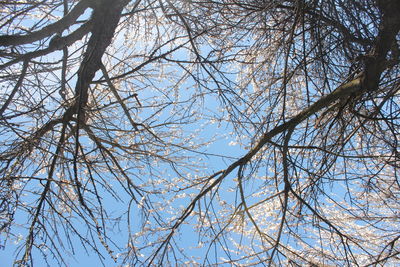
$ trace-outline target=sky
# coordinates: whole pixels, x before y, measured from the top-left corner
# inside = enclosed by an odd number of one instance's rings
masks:
[[[127,103],[132,106],[132,117],[136,120],[160,129],[157,134],[165,134],[165,139],[176,145],[163,151],[164,147],[155,145],[153,152],[160,148],[159,155],[168,155],[169,151],[179,151],[175,156],[189,157],[197,163],[203,162],[205,167],[199,165],[194,168],[178,166],[182,176],[189,180],[202,175],[206,177],[225,168],[249,151],[251,138],[257,139],[259,135],[275,126],[276,121],[280,122],[288,119],[294,114],[323,95],[330,92],[328,87],[332,85],[332,90],[338,85],[337,81],[326,82],[323,86],[307,84],[307,94],[311,94],[312,101],[305,100],[305,89],[298,85],[305,82],[301,75],[295,77],[292,85],[283,88],[279,77],[270,87],[263,88],[263,75],[270,79],[275,73],[284,72],[283,64],[284,57],[279,57],[273,65],[260,64],[260,69],[252,70],[250,66],[224,66],[219,69],[225,72],[225,76],[212,72],[213,68],[210,63],[208,71],[217,76],[217,80],[226,82],[221,89],[209,77],[210,73],[201,68],[191,68],[189,61],[193,59],[195,55],[188,53],[189,42],[186,47],[165,56],[138,70],[125,81],[112,80],[123,96],[137,92],[137,99],[131,98]],[[170,206],[169,197],[173,197],[173,187],[186,185],[183,180],[173,184],[178,175],[167,161],[157,160],[156,157],[137,156],[137,160],[131,155],[120,160],[123,167],[128,166],[128,160],[132,159],[130,169],[135,182],[149,185],[160,181],[160,187],[169,188],[155,196],[154,202],[160,201],[155,208],[165,208],[159,213],[166,219],[176,216],[188,205],[195,194],[201,189],[201,185],[178,194]],[[358,190],[356,182],[347,181],[343,178],[358,176],[353,171],[362,166],[349,159],[345,160],[353,164],[346,165],[339,159],[335,158],[334,167],[329,168],[318,160],[331,159],[330,152],[320,155],[316,149],[314,154],[304,157],[311,149],[296,149],[289,150],[293,166],[293,179],[297,179],[293,184],[314,179],[314,171],[319,175],[319,166],[334,172],[342,163],[344,172],[337,174],[327,174],[328,180],[333,177],[343,181],[327,182],[324,178],[314,180],[321,183],[325,196],[318,199],[322,210],[327,210],[335,205],[329,206],[329,197],[335,200],[347,200],[347,184]],[[134,33],[130,27],[120,31],[114,42],[117,48],[109,48],[107,58],[104,63],[109,70],[110,76],[134,69],[146,60],[155,47],[169,38],[166,33],[171,30],[167,24],[161,24],[160,28],[147,29],[139,26],[135,36],[136,43],[124,42],[124,38],[129,39]],[[248,168],[245,173],[261,179],[249,179],[246,188],[248,195],[248,205],[254,204],[270,192],[256,192],[264,189],[282,176],[282,154],[278,145],[274,149],[268,150],[279,156],[265,155],[259,169],[252,174]],[[111,224],[107,230],[109,235],[117,245],[124,247],[128,237],[126,209],[131,199],[118,184],[111,174],[105,175],[121,200],[117,201],[108,194],[104,194],[104,188],[99,189],[105,207],[113,216],[121,215],[122,220],[119,228]],[[310,144],[325,148],[324,142],[341,141],[330,133],[328,127],[334,124],[333,116],[325,116],[332,119],[332,124],[326,123],[322,129],[312,126],[297,125],[298,133],[294,133],[289,144],[296,145],[298,139],[302,146]],[[193,228],[195,217],[189,217],[187,222],[193,222],[192,225],[182,225],[177,240],[177,248],[188,248],[188,253],[193,256],[204,256],[208,246],[195,248],[207,233],[205,232],[198,233]],[[112,266],[115,265],[100,244],[98,245],[105,258],[102,263],[91,251],[87,253],[82,249],[77,239],[73,237],[74,249],[73,256],[66,253],[63,257],[69,266],[99,265]],[[220,191],[212,201],[229,202],[239,206],[240,200],[235,170],[232,174],[225,178]],[[101,135],[101,131],[97,129],[100,136],[126,144],[128,139],[133,142],[142,142],[154,141],[148,131],[142,130],[147,134],[137,134],[133,137],[126,135],[121,137],[114,133]],[[132,130],[124,113],[120,108],[104,112],[110,124]],[[112,96],[106,85],[100,86],[101,73],[99,70],[92,85],[93,91],[104,105],[111,102]],[[140,234],[142,224],[148,226],[141,214],[142,205],[132,204],[130,218],[134,234]],[[23,240],[14,245],[14,239],[9,239],[9,246],[0,250],[0,265],[11,266],[15,255],[13,251]],[[179,146],[214,139],[210,144],[200,148],[198,153],[187,150],[181,150]],[[185,68],[195,72],[207,86],[200,88],[191,75],[185,82],[176,81],[185,74]],[[80,62],[70,68],[68,76],[71,97],[73,93]],[[42,75],[43,85],[50,90],[59,87],[57,77]],[[261,205],[253,212],[260,218],[265,215],[264,226],[270,223],[268,215],[270,205]],[[272,51],[267,50],[253,51],[248,54],[255,57],[254,62],[266,60]],[[244,78],[248,83],[235,92],[239,74],[244,76],[249,73],[253,75],[253,83]],[[209,60],[214,58],[208,56],[213,44],[205,42],[199,46],[200,54]],[[55,99],[61,100],[55,90],[51,95],[53,99],[47,97],[45,104],[48,109],[59,107]],[[242,110],[248,105],[248,109],[241,114],[240,129],[236,132],[230,120]],[[39,60],[45,61],[58,61],[62,56],[61,52],[56,52]],[[46,266],[42,258],[35,249],[33,254],[35,266]],[[38,198],[38,194],[23,196],[22,201],[34,205]],[[296,53],[303,49],[300,41],[294,46],[293,61],[300,59]],[[15,218],[16,224],[28,220],[25,213],[18,212]],[[293,106],[282,106],[281,88],[289,91],[284,99]],[[99,119],[93,116],[89,120],[93,127],[102,126]],[[92,144],[88,137],[83,137],[79,140],[89,149]],[[210,252],[211,257],[216,253],[218,258],[225,256],[221,248]],[[256,44],[244,37],[240,44],[248,47]],[[39,190],[43,188],[40,184],[32,182],[28,190]],[[158,235],[139,238],[144,243],[153,241]],[[85,226],[79,221],[76,226],[78,230],[85,232]],[[284,184],[281,180],[273,190],[283,190]],[[221,211],[223,206],[215,205],[215,211],[210,208],[209,213]],[[143,250],[143,260],[150,255],[151,249]],[[166,44],[156,55],[166,52],[170,47]],[[26,237],[27,231],[22,229],[27,226],[21,225],[21,238]],[[32,99],[39,96],[40,90],[32,91]],[[160,62],[168,62],[172,65],[162,69]],[[154,18],[149,16],[142,19],[151,24]],[[131,58],[129,63],[118,61],[125,57]],[[234,56],[241,48],[237,42],[238,50],[228,52]],[[183,105],[162,105],[168,102],[181,103]],[[33,172],[36,167],[33,163],[27,170]],[[88,10],[80,19],[88,18],[90,12]],[[47,173],[34,173],[39,176],[45,178]],[[278,142],[283,142],[283,135],[276,138]],[[277,203],[276,208],[279,215],[281,204]],[[292,66],[299,67],[303,63],[295,62]],[[207,206],[208,197],[202,204],[202,208]],[[348,146],[342,146],[347,149],[354,144],[348,141]],[[179,32],[177,36],[185,36],[186,32]],[[179,39],[174,45],[181,44],[183,40]],[[55,114],[60,114],[64,109],[60,108]],[[311,119],[313,124],[317,116],[313,115]],[[250,196],[250,193],[260,193],[261,197],[258,195]],[[27,26],[32,25],[32,21],[27,20]],[[312,70],[314,75],[318,75],[318,70]],[[68,175],[59,179],[71,179]],[[43,121],[52,118],[43,116]],[[83,51],[78,49],[75,56]],[[55,71],[55,76],[59,75],[60,71]],[[149,223],[155,224],[155,218]],[[339,128],[332,127],[332,132]],[[80,43],[70,49],[79,47]],[[168,125],[171,121],[177,124]],[[100,88],[107,88],[103,92]],[[247,104],[254,100],[254,104]],[[232,59],[232,56],[223,59]],[[14,87],[8,83],[9,88]],[[88,178],[82,174],[83,179]],[[271,77],[267,76],[272,71]],[[259,83],[254,83],[257,78]],[[272,106],[276,100],[276,106]],[[247,124],[241,124],[244,120]],[[141,148],[145,146],[136,145]],[[200,211],[196,209],[193,213]]]

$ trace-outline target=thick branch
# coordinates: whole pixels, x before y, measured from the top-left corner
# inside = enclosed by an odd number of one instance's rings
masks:
[[[58,39],[57,42],[52,43],[50,46],[44,49],[31,52],[27,53],[4,64],[0,66],[0,70],[17,63],[21,61],[29,61],[34,58],[46,55],[52,52],[63,49],[65,46],[69,46],[76,42],[76,41],[80,39],[91,30],[93,24],[90,20],[76,30],[70,34],[64,37]]]
[[[94,10],[92,20],[94,26],[92,30],[92,35],[88,43],[87,49],[85,53],[84,58],[78,71],[78,79],[76,84],[75,91],[78,100],[75,106],[76,112],[78,112],[78,108],[83,108],[86,106],[88,98],[88,91],[89,85],[92,81],[96,72],[99,70],[102,64],[101,59],[106,49],[111,42],[113,37],[124,7],[130,0],[121,0],[117,1],[109,0],[104,0],[98,2]]]
[[[372,91],[377,89],[381,75],[385,68],[386,62],[386,56],[400,30],[400,18],[397,13],[400,8],[400,2],[396,0],[382,0],[384,9],[382,10],[383,14],[379,32],[372,50],[365,63],[365,70],[353,80],[342,85],[328,95],[322,97],[312,105],[298,114],[289,121],[278,126],[263,135],[258,144],[241,159],[239,161],[246,163],[267,143],[276,135],[285,131],[290,128],[295,127],[306,119],[312,115],[329,106],[339,99],[345,99],[351,95],[359,95],[366,91]]]
[[[26,35],[6,35],[0,36],[0,46],[13,46],[25,44],[34,42],[42,39],[58,32],[62,32],[65,29],[72,25],[81,14],[89,7],[93,5],[93,0],[83,0],[78,2],[78,4],[64,17],[56,22],[45,27],[39,30]]]

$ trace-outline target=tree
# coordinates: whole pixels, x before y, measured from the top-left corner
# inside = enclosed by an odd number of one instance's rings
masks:
[[[47,262],[68,265],[64,252],[74,254],[76,247],[84,247],[89,254],[112,258],[119,264],[134,266],[147,265],[212,264],[288,266],[384,266],[399,265],[399,139],[399,58],[400,2],[392,0],[340,1],[294,0],[280,1],[242,0],[205,1],[187,0],[115,0],[1,1],[1,77],[0,226],[3,246],[9,247],[17,241],[15,266],[34,265],[40,257]],[[185,235],[191,229],[198,233],[196,248],[191,248]],[[125,241],[116,240],[116,230],[120,228]],[[226,139],[238,149],[229,150]]]

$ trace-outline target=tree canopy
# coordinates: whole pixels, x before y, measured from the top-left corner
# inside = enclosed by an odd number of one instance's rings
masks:
[[[120,266],[215,266],[223,264],[238,266],[395,266],[400,264],[399,96],[400,0],[345,1],[341,0],[201,0],[17,0],[0,2],[0,227],[2,248],[14,250],[14,265],[33,266],[39,262],[68,266],[79,248],[104,263],[111,259]]]

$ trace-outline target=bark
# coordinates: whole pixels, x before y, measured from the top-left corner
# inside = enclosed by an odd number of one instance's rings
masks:
[[[82,0],[64,17],[56,22],[45,27],[37,31],[24,35],[6,35],[0,36],[0,46],[13,46],[25,44],[34,42],[42,39],[58,32],[62,32],[65,29],[72,25],[76,20],[88,7],[93,6],[94,0]]]
[[[76,113],[81,109],[86,107],[88,99],[88,88],[94,77],[96,72],[99,70],[102,64],[101,59],[106,49],[110,44],[113,37],[124,7],[130,0],[121,0],[117,1],[111,0],[103,0],[96,3],[91,20],[93,24],[91,34],[84,57],[78,72],[78,79],[75,88],[76,102],[73,108]]]

